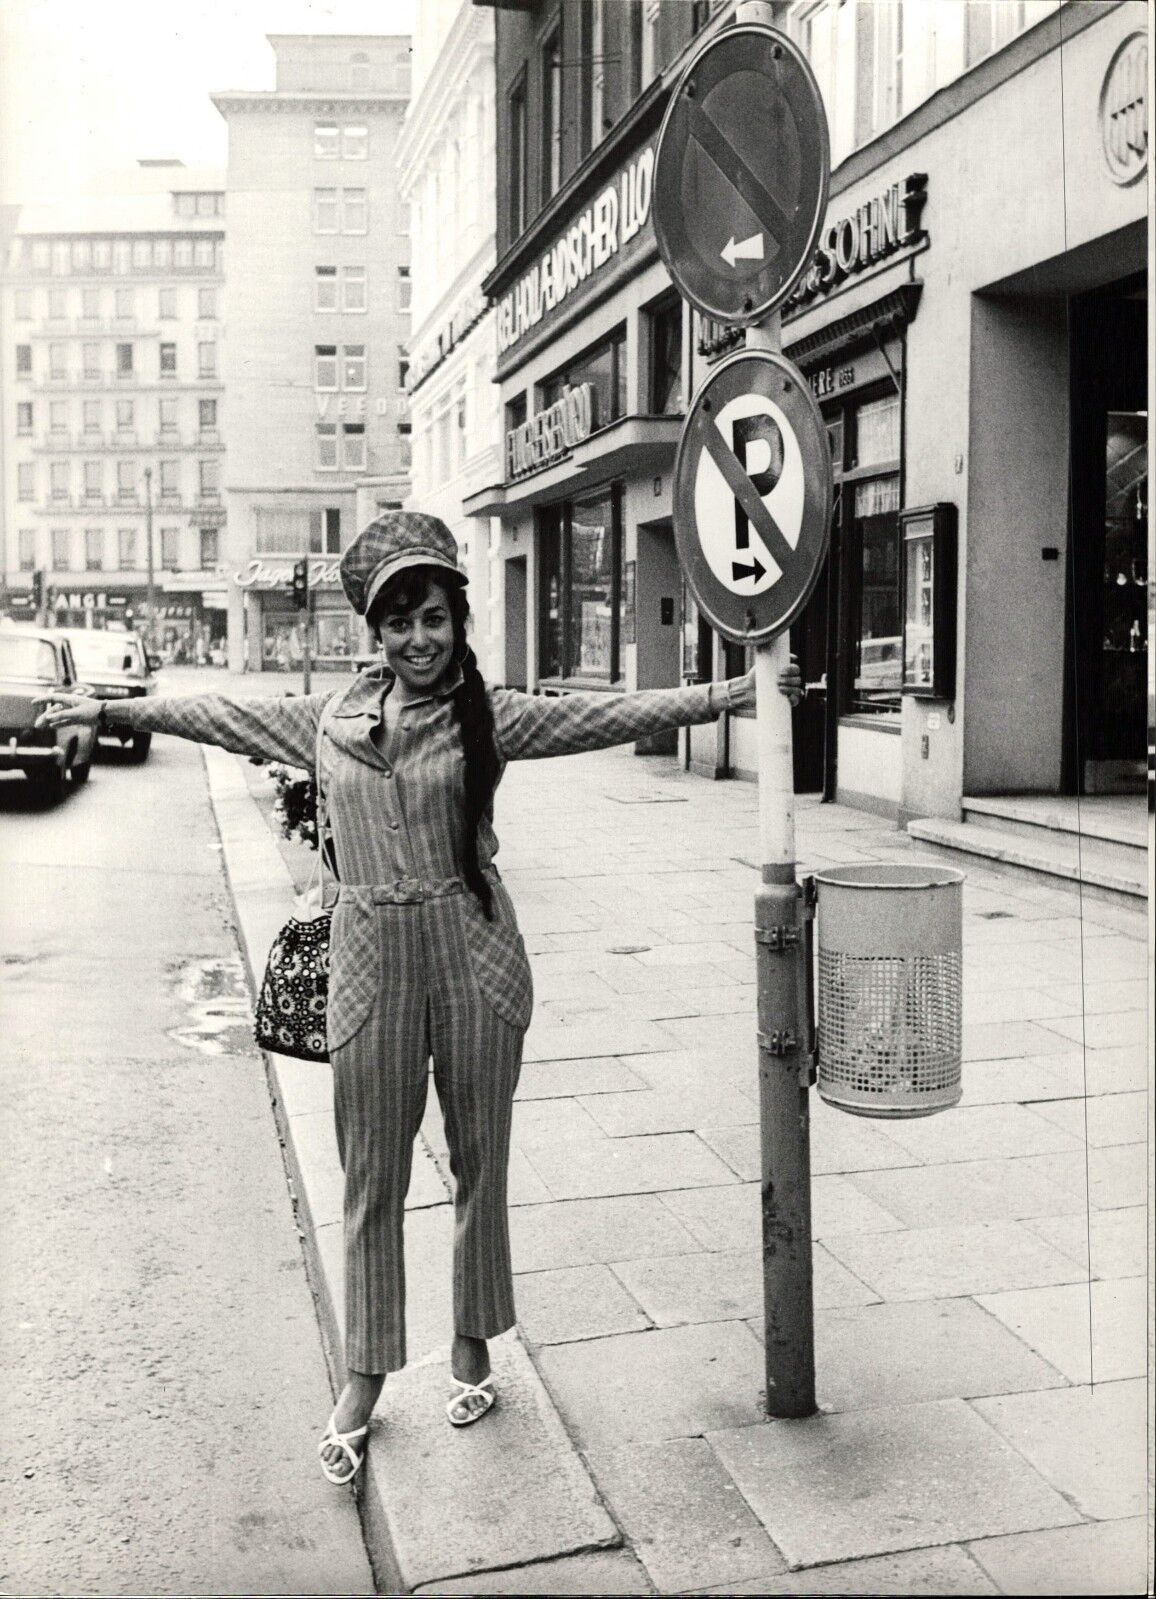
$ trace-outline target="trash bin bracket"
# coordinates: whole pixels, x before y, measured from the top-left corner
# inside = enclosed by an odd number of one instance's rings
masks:
[[[782,953],[799,943],[800,935],[798,927],[790,925],[777,925],[764,928],[757,928],[755,932],[756,942],[766,945],[773,951]]]

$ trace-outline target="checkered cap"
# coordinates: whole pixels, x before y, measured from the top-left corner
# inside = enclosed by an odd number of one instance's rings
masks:
[[[421,513],[404,511],[389,511],[383,513],[367,526],[343,554],[340,564],[340,576],[347,597],[355,612],[364,616],[385,583],[400,570],[417,565],[430,565],[444,568],[463,584],[468,580],[459,567],[456,541],[447,526],[438,518]]]

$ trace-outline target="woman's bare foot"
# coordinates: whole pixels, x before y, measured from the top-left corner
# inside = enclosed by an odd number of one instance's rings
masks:
[[[490,1374],[491,1367],[486,1340],[456,1333],[452,1347],[451,1368],[454,1379],[475,1386]],[[475,1395],[462,1398],[451,1405],[451,1412],[454,1418],[463,1423],[484,1412],[489,1406],[483,1397]]]
[[[348,1381],[342,1391],[333,1414],[333,1430],[338,1433],[349,1433],[367,1425],[385,1381],[385,1375],[360,1373],[350,1370]],[[321,1457],[327,1464],[343,1473],[349,1466],[349,1458],[338,1444],[330,1443],[322,1450]],[[354,1442],[353,1447],[358,1454],[362,1453],[366,1442],[362,1439]]]

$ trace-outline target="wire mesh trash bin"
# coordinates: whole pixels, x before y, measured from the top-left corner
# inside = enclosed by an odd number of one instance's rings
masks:
[[[817,872],[818,1024],[817,1088],[824,1101],[854,1114],[890,1118],[918,1117],[951,1107],[961,1098],[962,920],[962,872],[933,863],[889,864],[840,866]]]

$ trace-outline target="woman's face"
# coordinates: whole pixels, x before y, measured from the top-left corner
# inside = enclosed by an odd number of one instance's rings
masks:
[[[454,642],[452,620],[445,588],[432,582],[424,599],[408,611],[387,613],[378,624],[377,631],[387,665],[406,688],[412,691],[429,692],[450,667]]]

